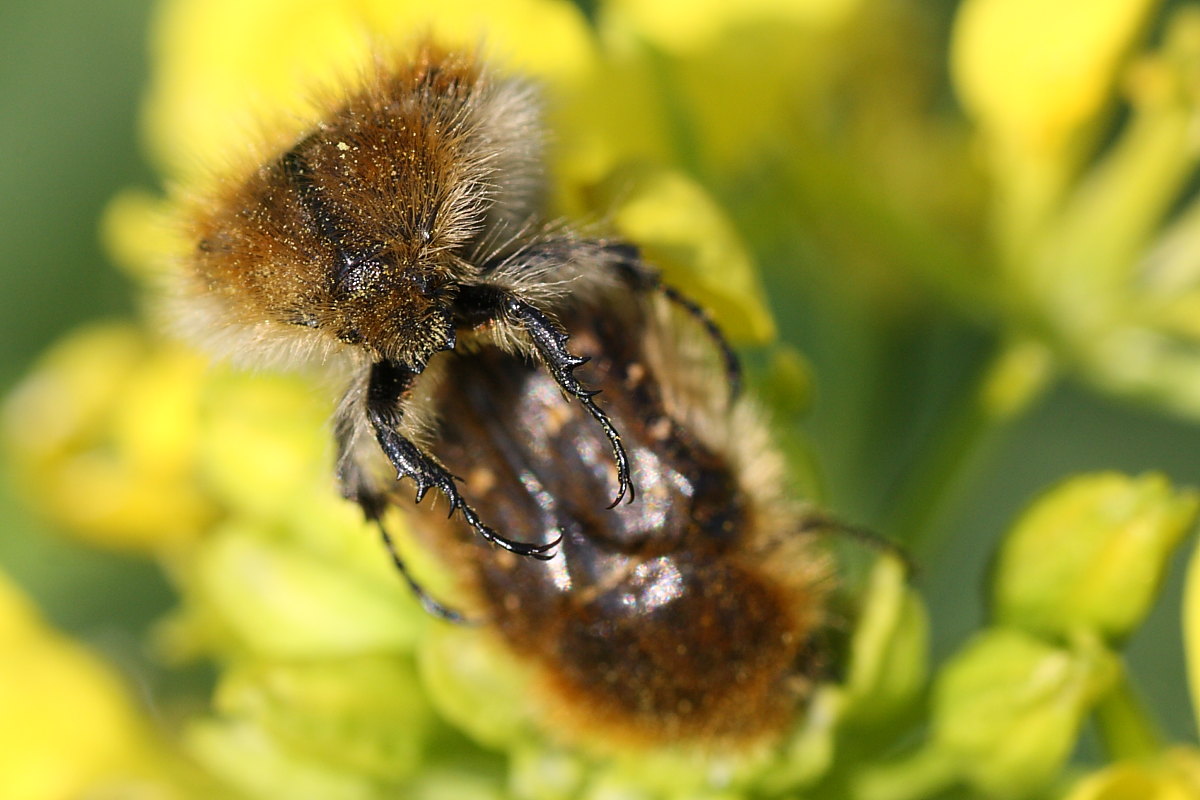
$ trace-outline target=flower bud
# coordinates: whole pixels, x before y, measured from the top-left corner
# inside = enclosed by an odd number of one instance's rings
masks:
[[[296,758],[383,780],[397,780],[411,776],[420,764],[432,716],[411,664],[402,657],[364,655],[341,659],[288,663],[256,662],[233,670],[223,678],[216,695],[216,706],[223,716],[249,720]]]
[[[992,627],[974,638],[942,668],[934,688],[933,716],[935,748],[954,762],[961,777],[989,796],[1004,797],[1024,796],[1046,784],[1063,765],[1075,745],[1080,726],[1095,700],[1109,688],[1118,674],[1114,656],[1093,639],[1083,640],[1064,650],[1018,630]]]
[[[995,621],[1044,635],[1063,636],[1074,630],[1089,629],[1109,638],[1124,638],[1140,623],[1156,597],[1171,554],[1195,520],[1200,503],[1195,491],[1175,491],[1164,476],[1152,473],[1135,479],[1114,472],[1072,477],[1039,499],[1022,515],[1006,539],[999,554],[993,587]]]
[[[332,559],[288,543],[269,541],[252,525],[228,524],[204,545],[199,557],[193,597],[199,607],[215,617],[216,627],[230,631],[240,646],[248,646],[254,653],[281,658],[335,657],[367,651],[409,650],[427,619],[402,582],[393,575],[375,577]],[[351,529],[344,532],[349,536],[368,533]]]
[[[924,686],[928,670],[928,621],[924,605],[907,584],[907,568],[897,558],[884,558],[874,567],[864,596],[858,623],[850,644],[850,664],[846,681],[848,699],[846,714],[851,720],[877,725],[905,708]]]

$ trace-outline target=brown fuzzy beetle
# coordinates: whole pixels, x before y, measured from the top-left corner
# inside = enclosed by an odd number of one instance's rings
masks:
[[[194,326],[244,360],[311,358],[346,363],[353,377],[335,419],[340,486],[379,527],[396,564],[429,610],[455,621],[461,616],[429,597],[409,575],[380,520],[388,507],[406,503],[389,471],[416,482],[416,501],[437,487],[460,520],[417,514],[433,545],[448,551],[476,614],[494,625],[513,650],[545,666],[555,697],[585,705],[602,726],[655,738],[749,739],[779,730],[816,672],[831,571],[805,530],[816,523],[782,498],[782,464],[751,404],[737,398],[737,359],[704,311],[659,281],[628,244],[584,239],[545,222],[539,202],[540,128],[533,93],[519,80],[495,77],[473,57],[424,43],[411,58],[384,60],[309,131],[194,208],[185,295],[199,316]],[[591,359],[584,381],[575,371]]]
[[[614,505],[633,496],[627,457],[618,431],[573,371],[586,360],[567,350],[567,338],[551,316],[566,296],[621,281],[639,290],[655,285],[654,276],[627,259],[621,249],[554,229],[537,216],[541,134],[533,93],[521,80],[493,78],[470,54],[446,52],[426,42],[413,57],[380,62],[362,86],[306,135],[241,181],[230,181],[220,196],[199,205],[191,224],[196,247],[185,273],[193,327],[242,360],[344,360],[356,374],[336,421],[341,487],[375,520],[383,510],[389,483],[370,469],[372,439],[401,478],[413,478],[418,501],[435,486],[483,538],[516,553],[547,559],[555,543],[524,544],[495,531],[460,494],[454,476],[430,456],[426,444],[430,412],[419,401],[427,367],[438,353],[482,341],[539,357],[562,391],[579,402],[606,435],[617,467]]]

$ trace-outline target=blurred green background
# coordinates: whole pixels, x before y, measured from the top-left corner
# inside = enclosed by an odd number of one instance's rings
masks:
[[[6,0],[0,5],[0,153],[0,273],[1,277],[0,388],[5,394],[45,347],[80,322],[133,313],[131,288],[108,263],[97,242],[97,220],[107,200],[123,186],[154,186],[154,177],[138,154],[137,102],[146,77],[146,37],[150,0],[107,0],[101,3]],[[837,514],[885,530],[888,506],[960,391],[978,373],[992,349],[986,332],[947,311],[928,306],[903,330],[880,324],[843,283],[852,273],[823,267],[820,248],[784,251],[754,239],[752,228],[739,219],[761,263],[783,340],[810,357],[817,384],[817,400],[806,422]],[[1030,498],[1072,472],[1164,470],[1177,485],[1200,486],[1200,427],[1102,396],[1067,381],[981,453],[961,477],[956,498],[937,520],[944,544],[922,563],[918,581],[933,614],[935,659],[949,654],[983,620],[981,589],[996,540]],[[58,626],[90,642],[140,680],[154,680],[139,643],[146,626],[169,607],[173,596],[155,566],[145,562],[85,549],[56,537],[25,508],[7,480],[0,496],[0,561]],[[1179,630],[1182,559],[1178,559],[1157,608],[1128,649],[1136,682],[1172,739],[1194,739]],[[953,2],[938,3],[935,58],[942,58]]]

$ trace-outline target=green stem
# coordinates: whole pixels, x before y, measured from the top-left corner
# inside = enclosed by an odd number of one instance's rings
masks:
[[[1016,420],[1051,384],[1055,373],[1051,354],[1042,344],[1022,339],[1008,342],[986,367],[963,400],[961,407],[953,414],[925,458],[913,470],[886,528],[919,560],[931,552],[944,532],[936,523],[949,500],[960,487],[968,465],[985,444],[1002,428]]]
[[[1134,690],[1127,671],[1123,670],[1116,686],[1103,697],[1096,707],[1095,716],[1099,736],[1111,760],[1139,759],[1162,752],[1164,745],[1162,734]]]

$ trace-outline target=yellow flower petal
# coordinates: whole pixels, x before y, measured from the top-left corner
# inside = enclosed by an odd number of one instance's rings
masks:
[[[623,171],[610,178],[611,194],[616,200],[613,222],[619,234],[640,245],[649,262],[662,269],[668,282],[676,282],[704,306],[711,309],[719,322],[735,340],[763,343],[774,339],[775,329],[752,258],[728,219],[702,188],[679,171],[646,168]]]
[[[152,345],[142,333],[127,324],[88,327],[70,336],[46,354],[34,372],[16,389],[4,410],[4,434],[28,494],[47,515],[73,533],[105,546],[153,548],[192,537],[214,513],[194,480],[200,378],[208,367],[196,354],[174,345]]]
[[[1151,762],[1119,762],[1079,780],[1067,796],[1065,800],[1194,800],[1200,796],[1200,754],[1193,748],[1178,748]]]
[[[262,0],[251,5],[234,0],[172,0],[163,5],[154,33],[156,72],[145,110],[148,143],[164,172],[189,186],[235,160],[243,166],[260,152],[262,139],[275,144],[290,140],[313,123],[319,110],[318,96],[351,81],[367,65],[374,50],[401,47],[430,32],[448,44],[480,45],[504,64],[556,83],[577,80],[595,58],[586,22],[575,6],[562,0],[515,0],[501,4],[477,0],[447,0],[435,8],[415,0],[332,2],[325,0]]]
[[[1115,70],[1149,14],[1156,4],[1155,0],[1059,0],[1051,4],[1037,0],[969,0],[960,7],[955,23],[951,59],[953,75],[966,107],[987,133],[1029,150],[1054,152],[1062,148],[1073,134],[1094,119],[1111,94]]]
[[[139,190],[125,190],[112,199],[104,211],[101,221],[101,238],[108,254],[119,267],[148,283],[155,281],[160,283],[173,266],[175,255],[185,252],[187,244],[172,215],[173,206],[148,192]]]
[[[129,693],[109,667],[84,648],[46,627],[24,595],[0,572],[0,794],[6,800],[54,800],[58,798],[131,796],[136,789],[161,800],[179,796],[159,781],[159,766],[146,728],[132,704]]]
[[[673,50],[699,49],[711,45],[714,39],[736,36],[738,27],[757,24],[778,25],[804,25],[816,28],[831,27],[843,21],[861,5],[861,0],[742,0],[738,2],[723,0],[609,0],[604,7],[606,13],[624,16],[638,33],[662,47]]]
[[[1024,265],[1027,251],[1057,208],[1094,137],[1094,131],[1113,92],[1116,72],[1156,0],[1063,0],[1051,4],[1033,0],[968,0],[958,10],[952,39],[951,69],[961,100],[981,132],[998,197],[994,205],[994,227],[1003,265]]]

